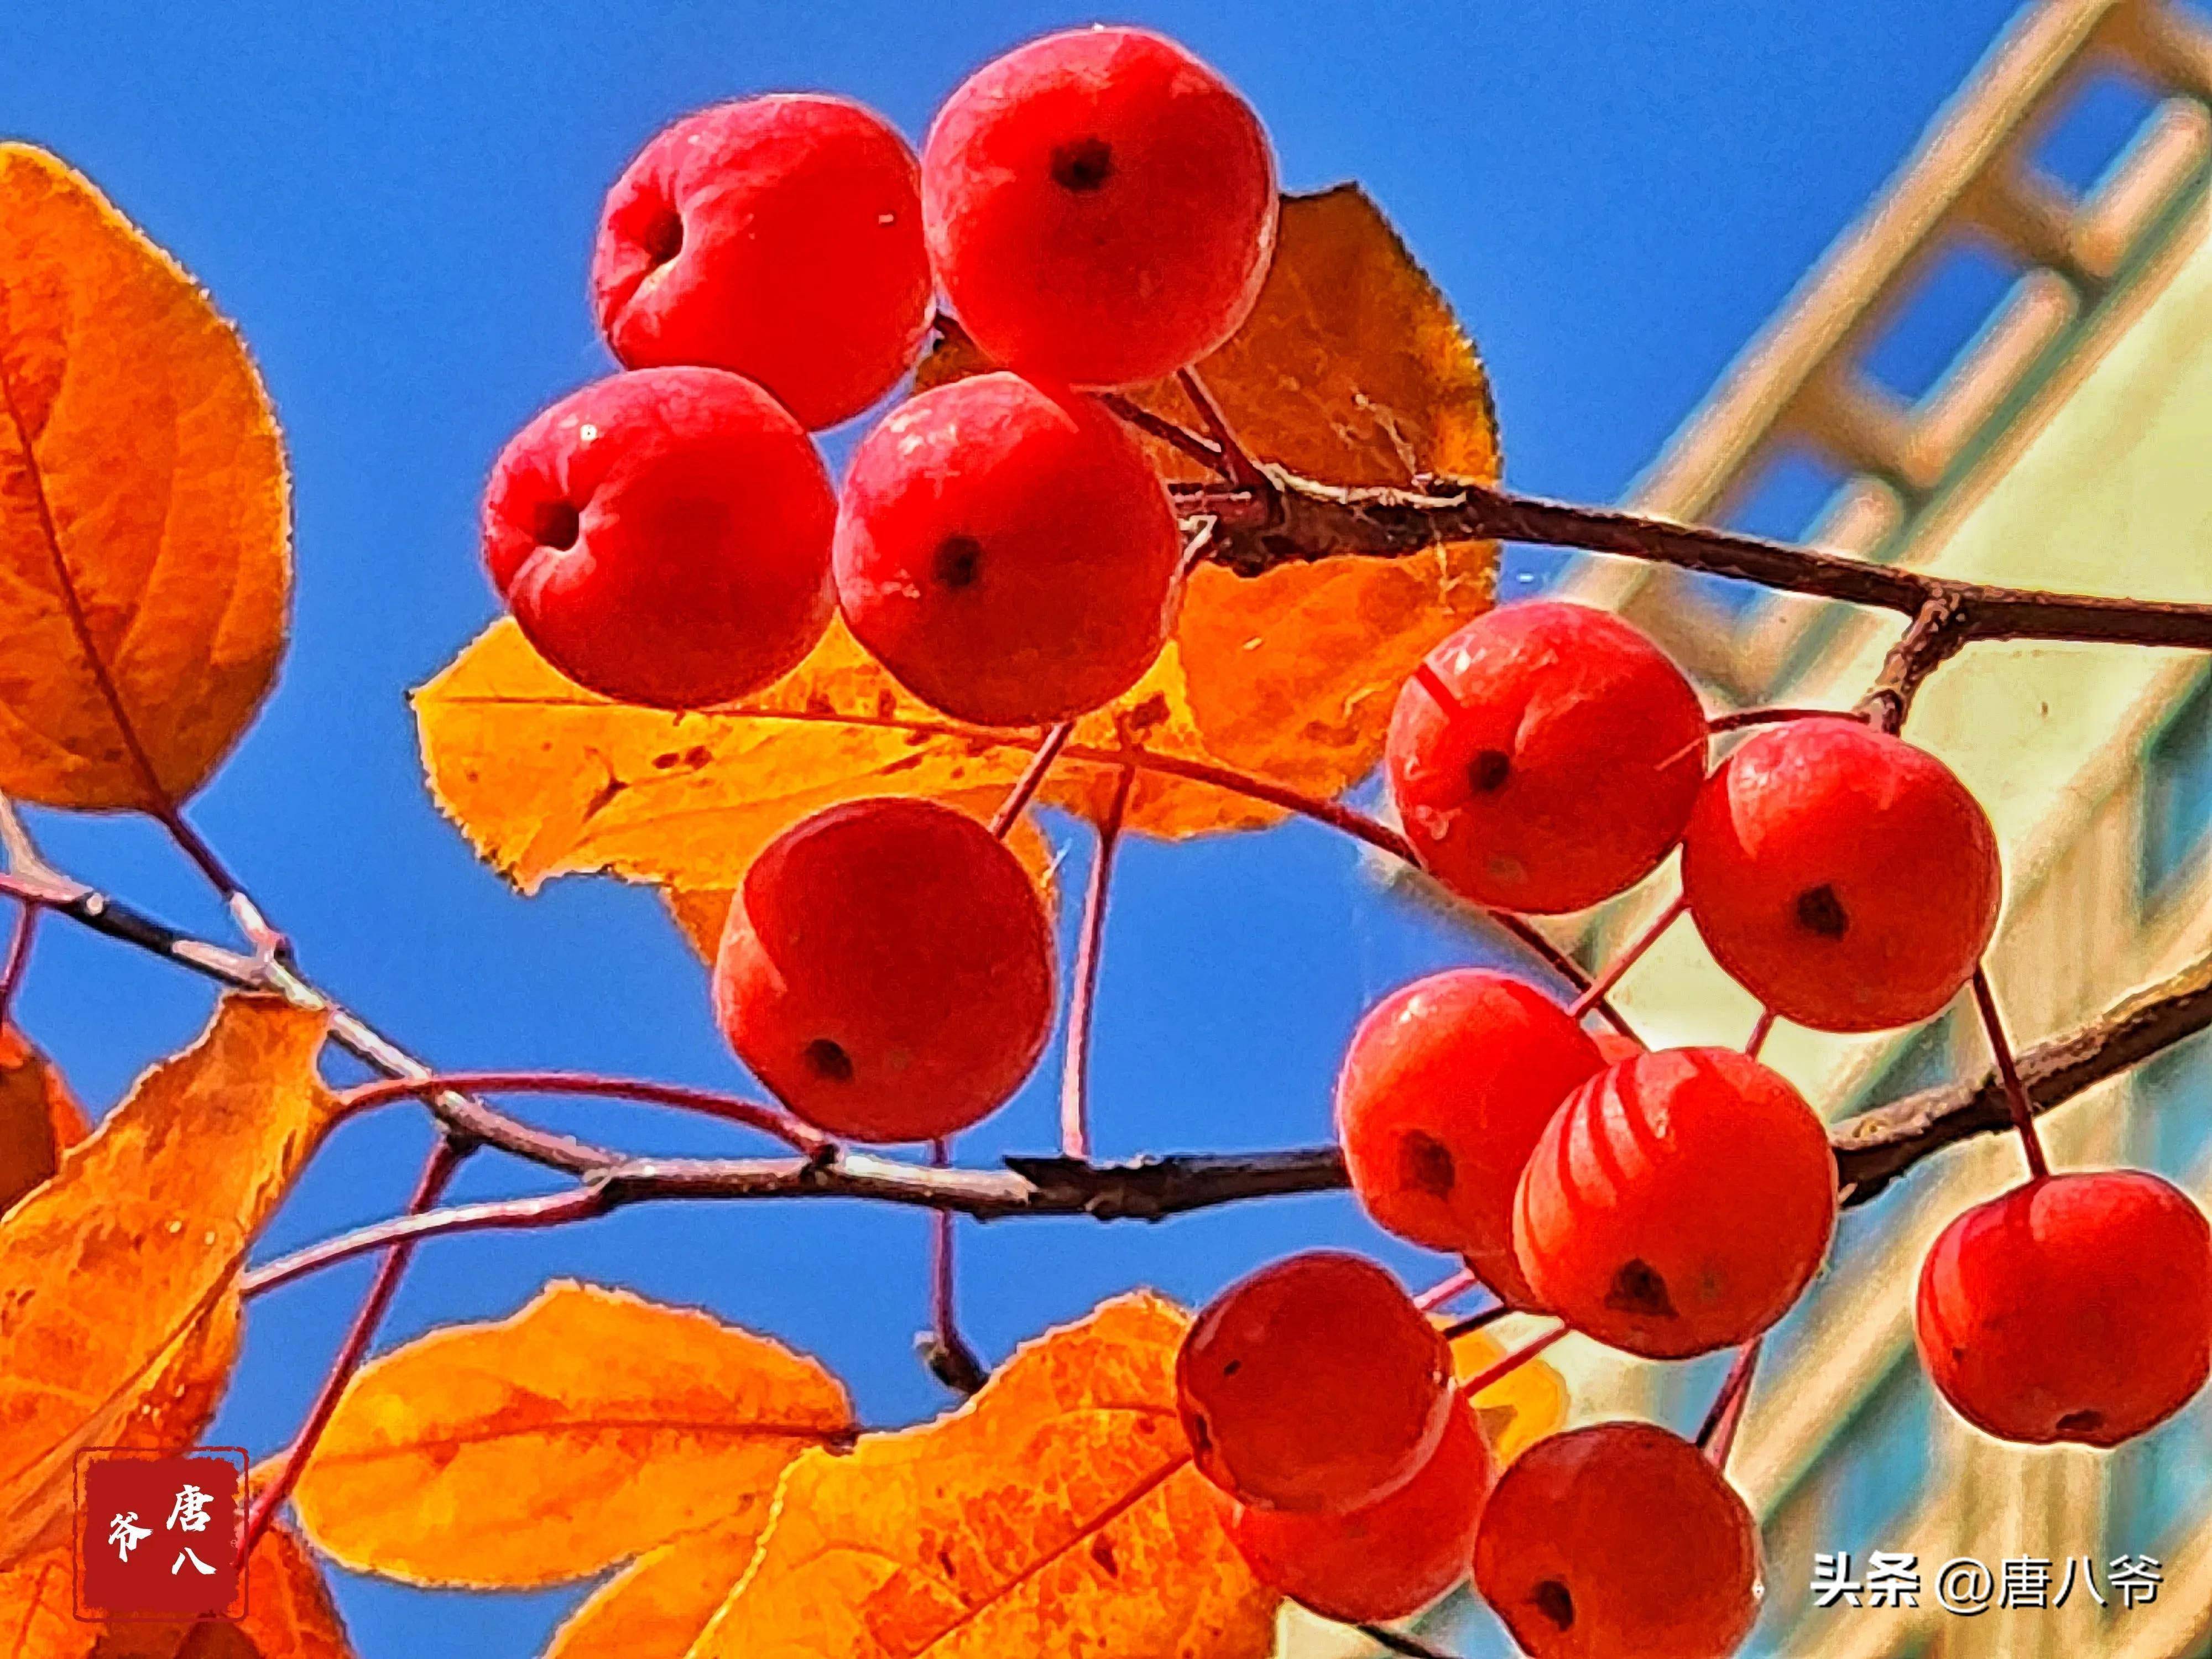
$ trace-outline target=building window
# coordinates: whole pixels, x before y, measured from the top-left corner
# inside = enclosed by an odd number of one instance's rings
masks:
[[[2201,1395],[2196,1402],[2173,1419],[2115,1452],[2110,1467],[2110,1496],[2106,1531],[2108,1554],[2162,1554],[2197,1528],[2212,1499],[2212,1395]]]
[[[1856,1577],[1871,1553],[1911,1548],[1910,1530],[1932,1460],[1933,1395],[1909,1346],[1822,1450],[1817,1462],[1775,1511],[1765,1528],[1764,1547],[1768,1565],[1767,1599],[1747,1654],[1782,1656],[1798,1652],[1804,1644],[1793,1641],[1800,1620],[1811,1610],[1810,1583],[1814,1553],[1850,1553]]]
[[[2141,890],[2146,898],[2154,899],[2170,891],[2177,879],[2196,865],[2212,823],[2212,676],[2202,675],[2150,740],[2144,769]]]
[[[2204,1173],[2208,1152],[2212,1152],[2212,1036],[2201,1034],[2156,1056],[2139,1068],[2132,1085],[2136,1092],[2134,1133],[2137,1158],[2149,1168],[2184,1186],[2195,1188]]]

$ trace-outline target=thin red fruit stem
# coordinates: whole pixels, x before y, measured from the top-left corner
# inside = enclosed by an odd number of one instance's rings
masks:
[[[592,1184],[545,1195],[459,1206],[441,1210],[412,1212],[331,1238],[243,1273],[239,1280],[241,1295],[250,1300],[314,1272],[394,1244],[482,1231],[541,1229],[593,1218],[605,1212],[611,1202],[608,1187]]]
[[[1707,721],[1708,732],[1717,733],[1758,725],[1812,718],[1861,719],[1852,712],[1793,707],[1768,707],[1730,712],[1709,717]]]
[[[1750,1389],[1764,1338],[1755,1338],[1741,1349],[1695,1440],[1716,1470],[1723,1473],[1747,1405]]]
[[[1098,825],[1097,849],[1087,885],[1063,1062],[1060,1123],[1063,1155],[1087,1161],[1090,1152],[1087,1105],[1091,1047],[1111,874],[1136,771],[1126,763],[1120,772],[1105,816]]]
[[[10,939],[4,965],[0,967],[0,1028],[5,1028],[15,996],[26,975],[32,952],[41,906],[32,900],[21,899],[17,917]]]
[[[1442,1334],[1448,1342],[1481,1329],[1510,1316],[1515,1310],[1501,1300],[1486,1308],[1466,1316],[1443,1328]]]
[[[1486,1370],[1460,1385],[1460,1394],[1470,1400],[1495,1384],[1569,1334],[1569,1328],[1563,1323],[1553,1330],[1506,1355]]]
[[[1744,1052],[1747,1058],[1758,1058],[1776,1022],[1777,1015],[1771,1008],[1763,1008],[1746,1045]]]
[[[1172,421],[1149,411],[1119,392],[1100,392],[1091,394],[1109,413],[1174,448],[1214,473],[1228,478],[1232,476],[1220,449],[1206,439]]]
[[[1178,380],[1200,414],[1210,436],[1220,449],[1224,471],[1233,484],[1266,490],[1271,487],[1264,473],[1236,435],[1222,409],[1195,368],[1187,368],[1178,372]]]
[[[248,1555],[289,1498],[336,1409],[345,1388],[360,1364],[411,1260],[416,1241],[410,1239],[396,1243],[387,1250],[301,1426],[269,1486],[254,1500],[245,1531],[240,1556]],[[426,1162],[408,1207],[408,1214],[420,1213],[433,1206],[475,1146],[441,1132]]]
[[[957,1317],[954,1212],[940,1209],[932,1216],[932,1330],[934,1351],[930,1368],[939,1379],[957,1392],[973,1395],[987,1377],[988,1373],[959,1330]],[[940,1170],[950,1166],[951,1141],[940,1137],[931,1143],[931,1166]]]
[[[346,1091],[339,1098],[347,1110],[356,1112],[395,1101],[447,1092],[470,1094],[507,1093],[578,1095],[669,1106],[699,1112],[754,1127],[808,1156],[820,1156],[835,1144],[787,1112],[721,1092],[646,1080],[560,1071],[459,1071],[410,1078],[380,1079]]]
[[[1577,1022],[1603,1000],[1626,972],[1687,909],[1686,897],[1678,896],[1640,934],[1614,957],[1602,973],[1587,986],[1568,1012]]]
[[[1413,1299],[1417,1310],[1425,1313],[1432,1312],[1479,1285],[1480,1281],[1471,1269],[1463,1267],[1450,1276],[1416,1295]]]
[[[1031,802],[1073,732],[1073,721],[1063,721],[1050,728],[1041,741],[1028,764],[988,826],[994,836],[1003,840]]]
[[[1975,999],[2003,1085],[2032,1176],[2040,1180],[2051,1173],[2035,1122],[2033,1105],[2020,1073],[1984,967],[1978,965],[1972,981]]]

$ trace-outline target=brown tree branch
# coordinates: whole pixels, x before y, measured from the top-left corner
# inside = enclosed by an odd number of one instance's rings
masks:
[[[1266,488],[1212,483],[1172,485],[1180,512],[1218,521],[1207,557],[1243,575],[1255,576],[1281,565],[1343,556],[1401,557],[1455,540],[1503,539],[1581,549],[1754,581],[1767,587],[1918,616],[1935,600],[1944,599],[1960,613],[1940,629],[1946,654],[1974,640],[2035,639],[2212,649],[2212,607],[2023,590],[1941,577],[1716,529],[1522,496],[1465,480],[1431,478],[1419,489],[1334,487],[1268,465]]]
[[[599,1170],[571,1192],[402,1217],[340,1236],[253,1271],[245,1281],[252,1295],[317,1269],[404,1240],[465,1231],[543,1226],[595,1217],[629,1204],[654,1200],[842,1198],[889,1202],[991,1218],[1045,1215],[1146,1221],[1249,1200],[1343,1189],[1349,1183],[1340,1152],[1331,1146],[1245,1155],[1178,1155],[1100,1164],[1068,1158],[1007,1158],[1005,1170],[937,1168],[847,1148],[818,1158],[638,1159]],[[2134,994],[2094,1021],[2019,1054],[2019,1079],[2039,1115],[2212,1024],[2212,955],[2156,985]],[[2004,1081],[1994,1066],[1976,1079],[1936,1086],[1855,1115],[1831,1127],[1845,1206],[1866,1203],[1900,1175],[1947,1146],[2014,1127]]]

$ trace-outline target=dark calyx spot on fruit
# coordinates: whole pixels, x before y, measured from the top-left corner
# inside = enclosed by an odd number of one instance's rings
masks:
[[[2081,1410],[2067,1413],[2059,1419],[2056,1426],[2058,1435],[2069,1437],[2093,1434],[2105,1421],[2103,1413],[2094,1410]]]
[[[1405,1134],[1400,1144],[1400,1178],[1404,1185],[1439,1200],[1449,1199],[1455,1185],[1455,1171],[1451,1152],[1445,1145],[1425,1133],[1415,1131]]]
[[[680,216],[672,208],[664,210],[647,224],[640,240],[640,245],[655,268],[674,260],[684,246],[684,225]]]
[[[1510,771],[1510,758],[1505,752],[1495,750],[1484,750],[1474,756],[1468,765],[1468,778],[1472,791],[1479,795],[1491,793],[1502,787],[1507,781]]]
[[[1662,1275],[1640,1258],[1632,1259],[1620,1267],[1605,1299],[1605,1305],[1613,1310],[1653,1317],[1673,1319],[1677,1315]]]
[[[984,549],[977,540],[963,534],[948,537],[936,550],[933,568],[934,578],[944,586],[957,590],[971,586],[978,579]]]
[[[563,499],[543,504],[538,510],[532,532],[538,544],[562,550],[574,548],[580,533],[580,516],[579,509]]]
[[[1820,937],[1832,939],[1843,938],[1850,926],[1848,916],[1832,886],[1825,884],[1808,890],[1799,895],[1795,904],[1796,916],[1802,926]]]
[[[1556,1579],[1547,1579],[1539,1583],[1531,1592],[1530,1600],[1539,1613],[1563,1632],[1571,1629],[1576,1613],[1571,1595],[1565,1583]]]
[[[1103,140],[1091,136],[1055,147],[1051,159],[1051,174],[1055,183],[1072,192],[1091,193],[1102,188],[1113,173],[1112,148]]]
[[[807,1044],[804,1053],[806,1064],[817,1076],[827,1080],[842,1083],[851,1080],[854,1069],[850,1056],[839,1043],[826,1038],[818,1038]]]
[[[1231,1359],[1224,1364],[1222,1373],[1224,1377],[1234,1376],[1242,1369],[1242,1359]]]
[[[1200,1456],[1211,1452],[1212,1445],[1210,1432],[1206,1418],[1201,1414],[1192,1417],[1188,1429],[1188,1437],[1194,1453]]]

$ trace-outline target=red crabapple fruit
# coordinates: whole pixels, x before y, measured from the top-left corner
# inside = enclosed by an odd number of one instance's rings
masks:
[[[748,869],[729,912],[713,980],[718,1022],[738,1056],[793,1111],[828,1133],[873,1141],[911,1141],[948,1136],[982,1119],[1010,1097],[1035,1067],[1055,1016],[1050,928],[1032,884],[1014,855],[983,826],[954,811],[917,799],[872,799],[829,807],[777,837]]]
[[[1432,1602],[1464,1578],[1492,1475],[1491,1459],[1471,1406],[1455,1397],[1443,1436],[1427,1462],[1404,1484],[1370,1504],[1340,1513],[1304,1513],[1254,1508],[1212,1488],[1228,1535],[1260,1581],[1326,1618],[1351,1624],[1404,1618]]]
[[[1936,1014],[1972,975],[1996,924],[2002,887],[1998,848],[1988,817],[1949,769],[1929,754],[1854,719],[1823,717],[1796,720],[1756,734],[1718,767],[1702,791],[1684,837],[1683,883],[1692,916],[1712,955],[1728,973],[1780,1017],[1817,1030],[1851,1033],[1904,1026]]]
[[[922,154],[922,201],[928,246],[939,283],[968,331],[991,358],[1020,371],[1085,386],[1118,386],[1158,379],[1194,363],[1227,340],[1251,312],[1270,264],[1279,204],[1272,152],[1257,115],[1213,70],[1176,43],[1139,28],[1096,27],[1047,35],[986,64],[951,95],[931,127]]]
[[[1417,1243],[1462,1255],[1480,1278],[1509,1304],[1526,1309],[1536,1305],[1512,1253],[1512,1220],[1515,1186],[1545,1127],[1569,1092],[1600,1069],[1601,1059],[1590,1037],[1554,1003],[1517,979],[1483,969],[1455,969],[1425,977],[1394,993],[1364,1018],[1347,1049],[1336,1089],[1336,1126],[1355,1191],[1370,1215],[1382,1227]]]
[[[1708,724],[1689,683],[1655,645],[1611,614],[1574,604],[1541,600],[1498,608],[1473,620],[1435,647],[1401,689],[1389,732],[1386,763],[1403,828],[1428,872],[1476,903],[1520,912],[1557,913],[1583,908],[1626,890],[1656,867],[1679,838],[1704,775]]]
[[[834,566],[838,598],[854,635],[894,677],[935,709],[980,725],[1012,726],[1051,723],[1097,708],[1133,686],[1157,658],[1172,627],[1182,544],[1169,495],[1133,438],[1091,399],[999,372],[935,388],[895,410],[859,445],[848,473],[835,536]]]
[[[1520,1182],[1515,1215],[1515,1249],[1536,1297],[1578,1331],[1645,1358],[1679,1358],[1746,1342],[1780,1319],[1820,1268],[1837,1214],[1836,1168],[1822,1123],[1785,1079],[1730,1049],[1689,1048],[1652,1052],[1600,1072],[1571,1095],[1544,1131]]]
[[[1344,1252],[1313,1249],[1270,1263],[1230,1286],[1203,1310],[1186,1335],[1176,1365],[1179,1407],[1197,1467],[1231,1497],[1255,1507],[1297,1511],[1345,1511],[1370,1504],[1407,1482],[1425,1464],[1443,1437],[1455,1397],[1451,1358],[1444,1339],[1389,1273],[1371,1261]]]
[[[2196,1203],[2172,1184],[2146,1171],[2117,1170],[2045,1176],[1960,1213],[1934,1242],[1920,1273],[1915,1325],[1919,1349],[1930,1380],[1962,1417],[1990,1434],[2014,1442],[2115,1446],[2173,1415],[2198,1392],[2212,1364],[2212,1231]]]
[[[922,235],[917,162],[902,138],[871,110],[838,97],[775,94],[722,104],[680,119],[653,139],[615,183],[604,208],[590,276],[595,313],[609,346],[626,367],[702,364],[740,373],[763,384],[809,429],[833,425],[861,411],[886,394],[914,363],[930,319],[932,282]]]
[[[747,379],[717,369],[685,368],[617,374],[568,395],[540,413],[510,441],[495,463],[482,507],[483,554],[494,582],[528,640],[556,669],[583,686],[622,702],[680,710],[726,702],[766,686],[798,665],[821,637],[834,611],[828,561],[836,507],[825,471],[811,442],[779,404]]]
[[[1747,1505],[1695,1445],[1662,1429],[1642,1423],[1608,1422],[1549,1437],[1529,1448],[1503,1473],[1486,1506],[1472,1561],[1476,1589],[1507,1626],[1521,1650],[1536,1659],[1723,1659],[1737,1650],[1753,1627],[1760,1600],[1759,1534]]]

